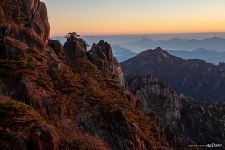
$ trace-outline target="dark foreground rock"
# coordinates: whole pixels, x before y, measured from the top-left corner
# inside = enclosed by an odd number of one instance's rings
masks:
[[[67,41],[63,46],[57,41],[49,40],[49,26],[46,5],[38,0],[0,0],[0,92],[0,149],[7,150],[15,149],[22,150],[30,149],[41,150],[56,150],[60,149],[65,150],[71,149],[84,150],[105,150],[112,149],[117,150],[121,149],[128,150],[152,150],[169,148],[168,143],[165,139],[160,138],[161,131],[158,125],[153,119],[134,109],[134,104],[136,100],[122,85],[123,73],[119,65],[112,54],[111,46],[107,43],[103,41],[93,45],[91,50],[87,53],[87,46],[86,42],[73,32],[67,36]]]
[[[44,121],[44,120],[33,108],[22,103],[11,99],[7,97],[0,97],[0,120],[1,118],[0,127],[0,149],[5,150],[19,149],[20,150],[32,149],[41,150],[46,150],[50,149],[55,150],[59,148],[60,138],[57,129],[53,126]]]

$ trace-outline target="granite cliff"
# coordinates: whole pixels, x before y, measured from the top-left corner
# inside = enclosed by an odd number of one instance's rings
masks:
[[[192,99],[185,96],[177,93],[167,85],[160,83],[156,78],[151,75],[144,77],[133,76],[127,80],[127,86],[129,89],[137,98],[136,108],[145,112],[145,114],[151,116],[155,116],[156,119],[160,124],[165,133],[161,135],[166,137],[167,141],[169,141],[171,146],[177,149],[192,149],[188,145],[205,145],[213,143],[218,143],[224,145],[225,134],[224,130],[225,116],[224,114],[225,110],[225,105],[223,102],[211,103],[206,103],[196,102]],[[222,149],[224,147],[219,147]]]
[[[49,40],[50,27],[49,26],[46,5],[38,0],[0,0],[0,109],[0,149],[7,150],[15,149],[20,150],[32,149],[41,150],[76,149],[104,150],[108,149],[121,150],[155,150],[157,149],[166,150],[170,147],[166,139],[160,137],[162,131],[154,119],[140,112],[135,110],[134,105],[137,99],[122,85],[123,73],[119,65],[112,54],[111,46],[107,42],[101,41],[97,44],[93,45],[90,51],[88,51],[86,42],[74,33],[70,33],[67,37],[67,41],[63,46],[57,41]]]

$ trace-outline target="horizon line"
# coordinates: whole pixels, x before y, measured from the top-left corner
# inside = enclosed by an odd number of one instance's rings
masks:
[[[181,34],[179,35],[186,34],[209,34],[218,33],[216,34],[220,33],[223,34],[221,33],[225,33],[225,31],[220,31],[222,32],[215,31],[217,32],[173,32],[157,33],[129,33],[113,34],[82,34],[84,35],[80,34],[80,35],[84,37],[91,36],[131,36],[146,35],[177,35]],[[51,37],[61,37],[66,35],[67,33],[63,34],[53,34],[49,36]]]

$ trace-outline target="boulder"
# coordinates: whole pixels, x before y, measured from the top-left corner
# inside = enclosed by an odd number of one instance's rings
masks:
[[[30,148],[34,150],[58,150],[59,148],[60,139],[58,131],[52,126],[48,124],[43,124],[38,127],[36,127],[40,130],[37,132],[32,134],[30,141]]]

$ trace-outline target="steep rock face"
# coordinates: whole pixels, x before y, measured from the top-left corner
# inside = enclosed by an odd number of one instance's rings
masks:
[[[0,54],[1,68],[1,77],[0,81],[2,84],[2,94],[13,98],[18,99],[34,107],[39,110],[44,114],[46,114],[46,109],[42,107],[53,104],[55,94],[43,88],[38,87],[37,83],[46,71],[51,64],[59,61],[53,51],[49,48],[47,44],[50,30],[48,20],[46,5],[38,0],[21,1],[23,0],[11,0],[7,1],[1,0],[0,6],[2,10],[1,13],[3,17],[2,20],[3,21],[0,26],[1,50]]]
[[[97,44],[93,44],[92,48],[91,49],[88,53],[88,56],[91,61],[96,65],[98,66],[98,67],[103,73],[106,77],[115,78],[119,78],[122,84],[123,82],[123,72],[116,59],[113,55],[112,52],[111,46],[106,42],[102,40]]]
[[[73,147],[74,143],[78,143],[78,141],[82,141],[85,143],[76,147],[79,149],[85,149],[85,145],[92,145],[95,140],[91,141],[81,137],[84,136],[80,130],[75,130],[70,136],[75,136],[79,132],[80,137],[75,138],[77,139],[72,141],[64,136],[64,129],[68,126],[65,120],[69,120],[72,118],[67,109],[66,104],[59,104],[64,96],[56,89],[60,88],[56,81],[51,80],[50,72],[59,70],[66,71],[70,70],[59,58],[52,49],[48,47],[49,29],[46,5],[38,0],[18,1],[20,0],[0,0],[0,17],[1,22],[0,27],[0,46],[1,50],[0,55],[0,95],[7,96],[27,104],[34,108],[34,113],[38,112],[43,118],[43,122],[49,122],[42,124],[43,123],[37,125],[38,133],[32,134],[29,132],[25,133],[29,138],[20,137],[21,130],[15,131],[17,119],[21,124],[22,131],[26,123],[26,119],[18,120],[19,116],[26,117],[23,112],[17,115],[13,113],[11,117],[15,117],[15,122],[12,121],[12,130],[15,132],[12,133],[15,137],[10,134],[0,134],[1,147],[0,149],[27,149],[54,150],[59,149],[59,145],[64,141],[66,141],[65,147]],[[102,144],[101,149],[109,149],[103,144],[95,143],[96,147]],[[7,120],[1,119],[3,124],[7,124]],[[27,122],[31,121],[34,119],[32,115]],[[12,110],[9,110],[9,114],[15,110],[13,107]],[[1,117],[6,117],[8,114],[2,114]],[[99,139],[99,143],[103,142]],[[71,81],[71,78],[66,79]],[[76,122],[73,122],[71,127]],[[89,138],[95,138],[93,137],[89,136]],[[71,75],[75,77],[77,75]],[[34,128],[28,128],[32,130]],[[53,126],[58,126],[57,128]]]
[[[182,126],[180,128],[184,134],[184,136],[189,135],[191,142],[198,143],[203,143],[207,145],[207,144],[214,143],[225,144],[224,140],[225,138],[225,133],[224,129],[225,125],[225,117],[224,112],[225,114],[225,105],[223,102],[215,103],[198,103],[190,101],[183,101],[181,113],[181,122]],[[182,127],[185,126],[184,128]]]
[[[0,24],[6,28],[6,35],[13,35],[22,41],[26,41],[26,37],[28,41],[28,38],[32,39],[32,36],[34,36],[46,44],[49,37],[50,27],[48,21],[47,10],[45,4],[41,2],[38,0],[10,0],[8,1],[2,0],[0,1],[1,5],[1,9],[2,9],[4,14],[1,13],[4,18],[0,18],[4,21]],[[16,24],[20,25],[16,27],[15,24]],[[18,31],[16,32],[13,31]],[[20,38],[17,37],[19,36]]]
[[[136,96],[138,100],[137,107],[142,109],[146,114],[150,115],[154,115],[160,123],[162,128],[164,128],[166,138],[175,149],[188,149],[188,144],[201,144],[206,145],[210,143],[217,143],[224,144],[225,135],[224,128],[224,115],[225,107],[224,103],[205,103],[195,102],[188,98],[178,94],[168,86],[159,82],[157,79],[152,76],[142,77],[135,76],[130,78],[127,82],[127,85],[131,92]]]
[[[0,135],[0,146],[4,149],[13,149],[15,145],[19,149],[29,149],[52,150],[59,149],[102,150],[123,148],[124,149],[136,149],[140,150],[149,149],[162,149],[168,147],[167,142],[163,139],[159,138],[160,133],[160,129],[152,118],[134,110],[130,102],[135,102],[135,99],[117,80],[121,73],[117,73],[119,67],[111,53],[110,45],[104,42],[100,42],[98,50],[93,50],[93,57],[103,60],[106,65],[103,66],[96,63],[91,59],[86,59],[86,46],[84,40],[77,38],[70,41],[63,47],[65,56],[62,58],[57,55],[61,48],[60,43],[48,43],[49,31],[46,6],[37,0],[20,1],[14,0],[1,0],[0,7],[0,12],[2,24],[0,26],[0,46],[2,51],[0,53],[0,95],[10,97],[9,103],[13,103],[13,107],[7,105],[0,108],[1,118],[0,126],[3,126],[3,132],[7,132],[6,137],[4,137],[5,133]],[[121,137],[120,130],[128,134]],[[8,135],[8,127],[13,132]],[[108,57],[102,57],[99,53],[103,54]],[[12,99],[16,100],[15,105]],[[113,138],[112,142],[109,137]]]
[[[122,111],[117,111],[110,113],[106,112],[98,115],[85,121],[80,122],[81,127],[85,130],[92,134],[96,134],[97,136],[102,138],[109,143],[112,147],[112,149],[119,150],[126,150],[130,149],[131,150],[140,149],[145,150],[152,149],[151,145],[147,140],[143,132],[142,131],[135,123],[131,124],[128,121]],[[109,118],[111,119],[106,119]],[[101,121],[101,126],[100,124]]]
[[[3,59],[18,59],[21,55],[23,53],[31,48],[40,50],[44,50],[47,44],[49,36],[50,29],[48,21],[47,10],[45,4],[37,0],[33,1],[11,0],[8,1],[2,0],[0,2],[1,6],[0,11],[1,22],[0,27],[0,39],[1,37],[0,43],[1,47],[0,58]]]
[[[125,72],[126,76],[133,75],[145,76],[151,74],[157,77],[161,81],[168,84],[179,93],[183,93],[185,96],[189,96],[195,99],[200,101],[219,100],[225,100],[225,94],[222,89],[224,89],[225,81],[225,71],[217,66],[212,64],[206,63],[205,61],[201,60],[194,59],[190,60],[185,60],[171,55],[165,51],[160,48],[153,50],[148,50],[141,53],[135,57],[125,62],[121,63],[121,65]]]
[[[168,126],[171,128],[177,128],[177,120],[179,120],[181,116],[180,114],[181,108],[182,107],[181,100],[182,96],[177,95],[176,93],[165,85],[159,82],[157,79],[150,75],[150,76],[144,78],[138,77],[132,77],[134,78],[128,80],[127,85],[130,91],[135,94],[138,99],[137,104],[136,102],[137,109],[141,109],[142,110],[147,114],[156,114],[160,120],[161,124],[165,124],[163,125]]]

